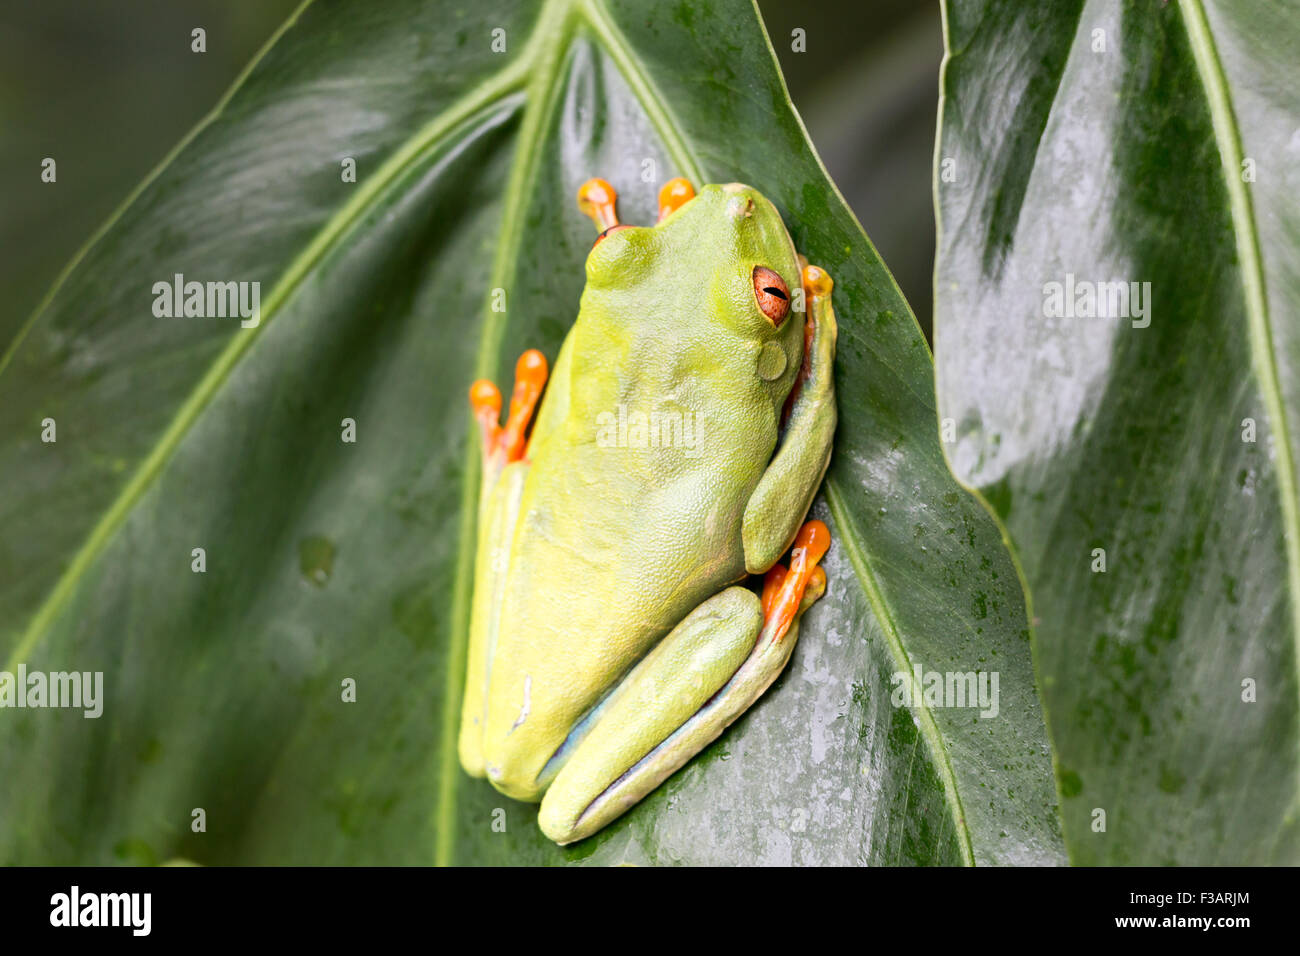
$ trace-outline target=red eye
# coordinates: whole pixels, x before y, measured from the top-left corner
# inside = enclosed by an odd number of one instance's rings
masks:
[[[790,308],[790,301],[788,288],[780,276],[773,270],[760,266],[753,269],[753,286],[757,305],[762,313],[778,327],[780,326],[787,316]]]

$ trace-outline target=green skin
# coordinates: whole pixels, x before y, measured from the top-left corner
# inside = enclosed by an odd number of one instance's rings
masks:
[[[800,289],[800,264],[776,207],[749,186],[711,186],[655,226],[613,231],[590,252],[579,315],[560,352],[522,462],[488,462],[484,474],[467,674],[459,747],[462,766],[513,798],[541,802],[539,824],[548,837],[561,845],[587,837],[626,811],[721,733],[779,674],[795,644],[797,620],[783,639],[774,640],[755,592],[734,583],[770,568],[792,543],[828,465],[836,417],[832,373],[836,327],[828,295],[809,297],[815,330],[805,379],[782,431],[782,409],[804,362],[804,313],[792,309],[779,328],[757,307],[752,270],[759,265],[777,272],[792,290]],[[682,430],[637,431],[638,413],[694,426]],[[799,612],[819,597],[825,585],[809,585]],[[632,427],[619,433],[620,408]]]

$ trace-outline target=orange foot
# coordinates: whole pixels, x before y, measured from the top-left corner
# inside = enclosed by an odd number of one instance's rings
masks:
[[[774,643],[782,640],[796,616],[810,583],[818,593],[825,588],[825,573],[818,563],[830,547],[830,532],[822,521],[814,520],[804,524],[796,536],[792,549],[789,569],[777,562],[765,575],[762,602],[764,614],[764,632]]]
[[[547,380],[548,368],[545,356],[535,348],[523,352],[516,365],[515,382],[505,427],[498,424],[502,403],[501,395],[495,384],[485,379],[476,380],[471,386],[469,394],[472,411],[480,426],[484,461],[506,463],[522,460],[526,450],[526,432]]]

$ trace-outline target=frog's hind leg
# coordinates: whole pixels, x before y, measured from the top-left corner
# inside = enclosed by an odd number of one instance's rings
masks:
[[[806,524],[795,540],[790,571],[769,571],[763,600],[743,586],[733,586],[701,603],[635,667],[599,709],[545,793],[538,821],[546,836],[563,845],[586,838],[628,810],[719,735],[759,697],[781,672],[796,643],[798,616],[825,592],[825,575],[817,565],[830,541],[825,525],[816,521]]]
[[[463,768],[473,776],[485,776],[482,741],[491,657],[496,638],[507,575],[505,564],[518,516],[527,469],[525,435],[548,375],[545,357],[537,350],[529,350],[517,361],[515,385],[505,426],[498,424],[502,401],[498,388],[487,380],[476,381],[470,388],[471,407],[480,426],[483,468],[480,498],[473,599],[467,655],[467,669],[459,739],[459,755]]]

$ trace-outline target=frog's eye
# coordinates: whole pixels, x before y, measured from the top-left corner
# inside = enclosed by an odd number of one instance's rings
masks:
[[[597,237],[593,243],[593,248],[601,242],[605,238],[612,233],[626,229],[635,228],[631,226],[618,224],[610,227],[601,232]]]
[[[760,311],[779,328],[787,316],[790,308],[790,299],[787,285],[776,272],[765,267],[758,266],[754,268],[752,275],[755,298]]]

